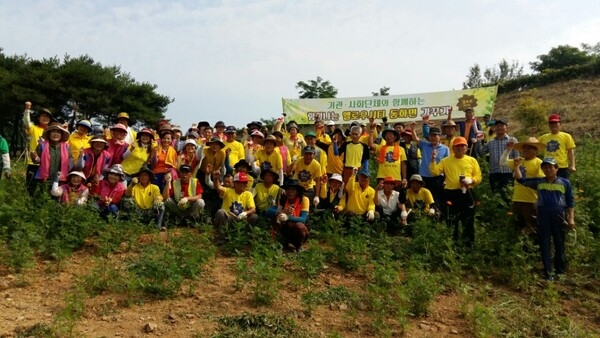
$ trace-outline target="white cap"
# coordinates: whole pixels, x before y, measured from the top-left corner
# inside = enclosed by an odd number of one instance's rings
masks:
[[[335,122],[333,121],[329,121],[327,124],[327,126],[335,126]]]
[[[331,180],[336,180],[343,183],[343,179],[341,175],[336,173],[335,173],[328,179]]]

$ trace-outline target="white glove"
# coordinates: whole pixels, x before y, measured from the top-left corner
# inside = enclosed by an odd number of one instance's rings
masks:
[[[434,216],[436,212],[437,211],[433,208],[430,208],[428,212],[429,217],[430,216]]]
[[[471,138],[471,143],[476,143],[477,142],[477,138]]]
[[[243,220],[247,218],[247,213],[245,212],[243,212],[238,215],[238,219]]]
[[[472,178],[467,177],[463,179],[462,182],[467,185],[469,185],[473,183],[473,182]]]
[[[367,213],[367,220],[371,221],[372,220],[375,218],[375,215],[373,210],[369,210]]]
[[[185,206],[187,204],[188,200],[188,198],[187,197],[183,197],[183,199],[182,197],[178,203],[179,206]]]
[[[321,199],[317,196],[316,195],[313,199],[313,204],[316,206],[319,204],[320,200]]]
[[[407,212],[403,210],[400,215],[401,219],[406,219],[408,215],[408,213]]]
[[[281,222],[286,222],[289,218],[288,214],[282,213],[278,215],[278,220]]]

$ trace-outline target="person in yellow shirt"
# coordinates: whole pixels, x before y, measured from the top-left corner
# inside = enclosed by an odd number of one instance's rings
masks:
[[[278,173],[278,177],[279,185],[283,185],[284,171],[282,156],[276,149],[282,145],[282,142],[277,140],[275,136],[270,135],[263,141],[263,149],[257,151],[254,157],[254,161],[250,161],[254,164],[252,168],[256,171],[258,169],[260,175],[260,169],[264,167],[269,168]]]
[[[222,206],[216,213],[214,220],[215,238],[217,246],[223,244],[226,238],[225,233],[225,227],[229,224],[236,221],[247,221],[254,224],[259,218],[256,212],[256,206],[251,192],[247,191],[248,177],[246,173],[242,172],[235,174],[234,179],[234,188],[226,188],[221,185],[220,180],[221,172],[215,169],[212,174],[215,189],[223,200]]]
[[[159,230],[165,230],[166,228],[162,226],[165,210],[163,197],[158,186],[150,182],[154,179],[154,172],[147,166],[143,166],[138,173],[134,174],[132,180],[125,193],[124,203],[127,209],[131,210],[137,214],[143,221],[151,219],[154,219]]]
[[[547,145],[544,154],[544,158],[549,157],[555,158],[559,166],[558,176],[569,179],[569,174],[576,171],[575,160],[575,155],[574,151],[576,147],[574,140],[570,134],[560,131],[561,127],[560,118],[559,114],[551,114],[548,119],[548,124],[551,132],[540,136],[539,141]]]
[[[267,216],[273,219],[273,228],[282,236],[284,249],[291,245],[295,251],[301,250],[302,246],[307,240],[309,233],[308,219],[310,204],[309,199],[304,194],[304,189],[296,179],[288,179],[284,185],[285,195],[278,201],[277,205],[271,207],[267,212]]]
[[[344,167],[342,174],[343,179],[345,184],[347,184],[350,176],[354,168],[366,168],[368,171],[368,162],[370,157],[370,153],[368,145],[360,141],[361,135],[360,137],[361,127],[356,125],[350,128],[350,137],[351,141],[347,141],[338,149],[334,148],[335,154],[337,156],[341,156],[343,161]]]
[[[323,150],[316,145],[317,137],[315,133],[311,131],[308,131],[304,136],[305,141],[307,145],[313,147],[315,150],[315,159],[320,164],[323,175],[325,175],[327,171],[327,157],[326,153]]]
[[[134,143],[130,144],[128,148],[123,155],[123,160],[121,163],[123,170],[126,175],[126,182],[131,182],[132,175],[138,172],[144,164],[148,164],[154,143],[154,133],[149,128],[143,128],[136,136],[137,139]]]
[[[277,204],[277,202],[281,194],[281,189],[276,183],[280,178],[279,174],[274,170],[266,166],[262,166],[260,173],[261,182],[257,183],[253,191],[255,204],[257,209],[257,214],[264,216],[269,208]]]
[[[317,192],[321,191],[320,190],[322,172],[320,164],[314,159],[315,151],[314,147],[310,146],[306,146],[303,150],[303,156],[294,163],[292,165],[289,169],[288,174],[295,179],[297,179],[305,190],[305,196],[312,200],[316,206],[320,202]]]
[[[234,165],[240,161],[240,160],[245,159],[245,152],[244,147],[241,143],[236,140],[236,128],[233,126],[229,126],[225,129],[226,141],[224,142],[225,146],[225,150],[228,154],[230,164]]]
[[[543,152],[546,146],[533,137],[529,137],[526,141],[517,143],[509,142],[501,156],[500,161],[500,165],[507,167],[512,170],[521,170],[523,178],[541,178],[545,177],[544,173],[541,168],[542,160],[537,157],[538,152]],[[521,233],[532,236],[537,243],[537,211],[536,204],[538,197],[537,191],[520,183],[515,180],[512,199],[512,211],[517,220],[516,224]],[[512,149],[518,150],[524,159],[520,167],[516,167],[514,159],[508,159]]]
[[[338,174],[341,175],[344,167],[342,157],[335,154],[334,148],[339,149],[343,144],[345,138],[342,130],[336,127],[330,137],[332,141],[328,144],[325,143],[319,140],[316,141],[316,145],[320,148],[326,152],[326,157],[327,165],[325,170],[328,177],[330,177],[334,174]]]
[[[334,212],[337,213],[343,213],[347,215],[354,215],[364,217],[369,221],[374,221],[376,217],[375,208],[375,190],[369,186],[370,174],[369,170],[367,168],[363,168],[359,171],[355,168],[345,189],[347,197],[341,199],[339,204],[335,207]],[[356,176],[358,173],[358,181],[356,181]]]
[[[411,208],[415,211],[418,210],[431,217],[434,217],[439,212],[436,210],[438,207],[435,202],[432,193],[428,189],[424,187],[424,182],[422,176],[415,174],[410,177],[409,185],[409,189],[407,189],[405,199],[406,199],[405,203],[406,207]],[[415,215],[419,213],[415,213]]]
[[[430,170],[433,176],[443,174],[445,175],[444,202],[448,206],[447,217],[447,223],[449,227],[453,228],[453,240],[458,242],[459,236],[459,222],[464,227],[461,236],[463,244],[469,249],[473,246],[475,239],[474,219],[475,215],[475,199],[472,190],[472,188],[480,183],[482,179],[481,171],[478,163],[476,159],[466,154],[468,145],[467,140],[463,137],[456,137],[453,142],[454,155],[443,159],[436,164],[435,160],[437,155],[437,151],[433,150],[431,156]]]
[[[396,181],[396,187],[399,188],[401,183],[403,187],[406,187],[407,181],[407,164],[406,153],[404,150],[398,143],[400,139],[400,134],[395,130],[387,127],[382,133],[382,137],[385,142],[381,142],[379,145],[374,143],[374,139],[376,135],[374,132],[370,133],[369,144],[370,149],[374,151],[377,157],[378,164],[377,180],[380,181],[387,177],[393,177]],[[375,125],[372,121],[371,127],[374,131]]]
[[[287,127],[287,133],[284,134],[282,139],[283,143],[288,149],[290,157],[292,162],[296,161],[302,154],[302,150],[306,145],[303,135],[299,133],[299,129],[298,125],[291,120]],[[275,131],[280,131],[282,121],[278,121],[278,122],[275,126]]]
[[[25,104],[23,115],[23,122],[25,127],[25,131],[28,138],[28,150],[29,152],[27,157],[26,182],[27,192],[32,196],[36,188],[36,184],[34,182],[34,177],[39,168],[39,163],[34,163],[32,159],[39,143],[42,139],[43,132],[48,126],[50,122],[57,121],[53,118],[51,110],[45,109],[41,109],[37,115],[37,119],[36,123],[31,123],[32,103],[28,101]]]
[[[76,129],[70,136],[68,141],[73,158],[76,163],[80,155],[84,149],[90,147],[89,141],[92,137],[88,134],[92,131],[92,126],[90,121],[86,120],[81,120],[76,123]]]
[[[317,207],[319,209],[324,210],[328,212],[332,212],[339,203],[344,196],[343,180],[341,174],[333,173],[326,183],[322,181],[320,192],[320,202]]]
[[[457,126],[455,122],[451,120],[445,120],[441,125],[442,136],[440,139],[441,144],[442,144],[448,147],[450,151],[450,156],[454,155],[453,154],[453,149],[452,145],[457,133]]]

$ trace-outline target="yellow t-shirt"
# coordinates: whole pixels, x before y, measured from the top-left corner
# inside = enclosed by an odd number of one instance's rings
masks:
[[[126,158],[124,158],[121,164],[125,173],[129,175],[135,174],[140,170],[144,163],[147,163],[150,155],[147,150],[142,147],[136,146],[132,151],[130,146],[131,154]],[[150,144],[149,147],[153,147]]]
[[[549,133],[543,135],[539,138],[539,142],[546,144],[545,152],[544,153],[544,157],[553,157],[557,161],[559,168],[566,168],[569,166],[567,154],[568,150],[576,148],[575,142],[570,134],[562,132],[558,132],[560,133],[554,134]]]
[[[268,209],[276,203],[280,193],[280,188],[277,184],[272,184],[268,189],[262,181],[255,186],[254,191],[254,200],[256,205],[259,210],[264,211]]]
[[[515,179],[512,201],[515,202],[536,203],[538,197],[537,195],[537,191],[531,188],[525,186],[519,183]],[[523,178],[541,178],[545,176],[541,168],[542,160],[537,157],[531,160],[524,160],[520,168]],[[507,165],[510,169],[515,170],[515,165],[513,159],[509,159]]]
[[[431,193],[428,189],[422,187],[418,193],[414,193],[411,188],[406,191],[406,199],[408,206],[415,208],[414,207],[416,202],[418,201],[424,204],[424,210],[428,212],[430,205],[434,203],[433,197]]]
[[[132,189],[132,196],[135,203],[138,208],[146,210],[152,208],[154,201],[158,200],[162,201],[162,196],[157,185],[152,184],[148,184],[146,187],[142,187],[141,184],[136,184]]]
[[[375,191],[372,187],[368,186],[364,190],[360,188],[359,182],[355,181],[355,177],[354,175],[350,177],[347,188],[348,192],[347,201],[345,196],[341,198],[339,205],[340,211],[347,211],[352,212],[358,215],[363,215],[371,210],[375,210]]]
[[[363,154],[364,149],[363,144],[359,142],[359,143],[355,144],[350,142],[346,144],[345,157],[345,166],[356,168],[361,167],[362,163],[361,162]]]
[[[249,191],[245,191],[238,195],[233,188],[225,188],[225,191],[222,197],[223,199],[222,207],[221,208],[226,210],[230,213],[237,216],[242,212],[246,211],[250,209],[255,208],[255,203],[252,195]]]
[[[36,151],[39,141],[42,137],[43,131],[44,133],[44,128],[42,128],[32,123],[30,123],[29,127],[27,130],[27,134],[29,137],[29,151]],[[31,158],[28,153],[27,160],[27,165],[34,164]]]
[[[296,162],[295,172],[293,177],[297,179],[302,187],[308,190],[314,187],[316,183],[315,180],[319,179],[322,175],[320,163],[313,159],[310,164],[306,165],[304,162],[303,157]]]
[[[327,149],[327,163],[326,172],[329,173],[335,173],[342,174],[342,173],[344,166],[343,161],[341,156],[335,156],[333,147],[334,148],[333,144],[330,144]]]
[[[244,147],[241,143],[237,141],[232,141],[234,142],[224,142],[225,144],[225,150],[230,149],[231,149],[231,151],[229,155],[229,162],[232,167],[242,159],[245,159],[245,154]]]
[[[254,154],[256,161],[257,159],[258,163],[259,168],[262,163],[266,162],[270,163],[270,164],[274,171],[279,172],[279,170],[283,168],[283,164],[281,154],[274,150],[271,154],[267,154],[265,150],[263,149],[258,151],[257,151],[255,155]]]
[[[400,181],[402,180],[401,173],[401,167],[402,161],[407,161],[406,154],[403,148],[398,145],[398,159],[395,161],[393,160],[394,146],[387,146],[386,151],[385,158],[383,163],[378,163],[378,169],[377,178],[393,177],[395,180]],[[379,158],[381,150],[385,145],[377,145],[376,150],[375,157],[379,162]]]
[[[90,141],[91,137],[87,135],[81,135],[77,132],[73,132],[70,136],[68,141],[72,155],[74,161],[77,161],[79,157],[80,153],[80,149],[90,148],[89,139]]]
[[[447,157],[443,159],[437,164],[433,160],[430,165],[430,170],[432,175],[437,176],[444,173],[445,177],[445,189],[455,190],[457,189],[461,189],[460,175],[464,175],[467,178],[471,178],[473,182],[472,186],[478,185],[482,179],[481,171],[478,163],[476,159],[467,155],[459,159],[453,156]]]
[[[296,140],[293,140],[289,138],[289,133],[286,137],[286,134],[282,140],[283,144],[288,147],[288,152],[292,160],[292,162],[294,157],[299,158],[302,154],[302,148],[307,145],[306,144],[301,134],[297,134],[297,136]]]

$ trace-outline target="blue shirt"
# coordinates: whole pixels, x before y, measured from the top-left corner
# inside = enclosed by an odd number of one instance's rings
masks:
[[[511,174],[512,172],[511,168],[505,167],[500,165],[500,158],[503,152],[506,148],[507,143],[513,138],[506,135],[502,138],[496,137],[489,141],[484,147],[484,152],[489,152],[490,173],[496,173]],[[509,158],[513,159],[519,156],[519,152],[513,149],[510,154]]]
[[[516,181],[524,185],[537,190],[538,194],[537,207],[540,208],[550,209],[565,208],[574,208],[574,197],[571,184],[569,180],[561,177],[558,177],[552,182],[547,181],[546,178],[525,178]]]
[[[431,155],[434,149],[437,151],[436,158],[436,163],[439,163],[442,159],[450,156],[450,152],[448,147],[440,143],[435,148],[430,142],[419,139],[418,146],[421,151],[421,162],[419,168],[419,174],[423,177],[434,177],[431,173],[429,169],[430,164],[431,160]]]

